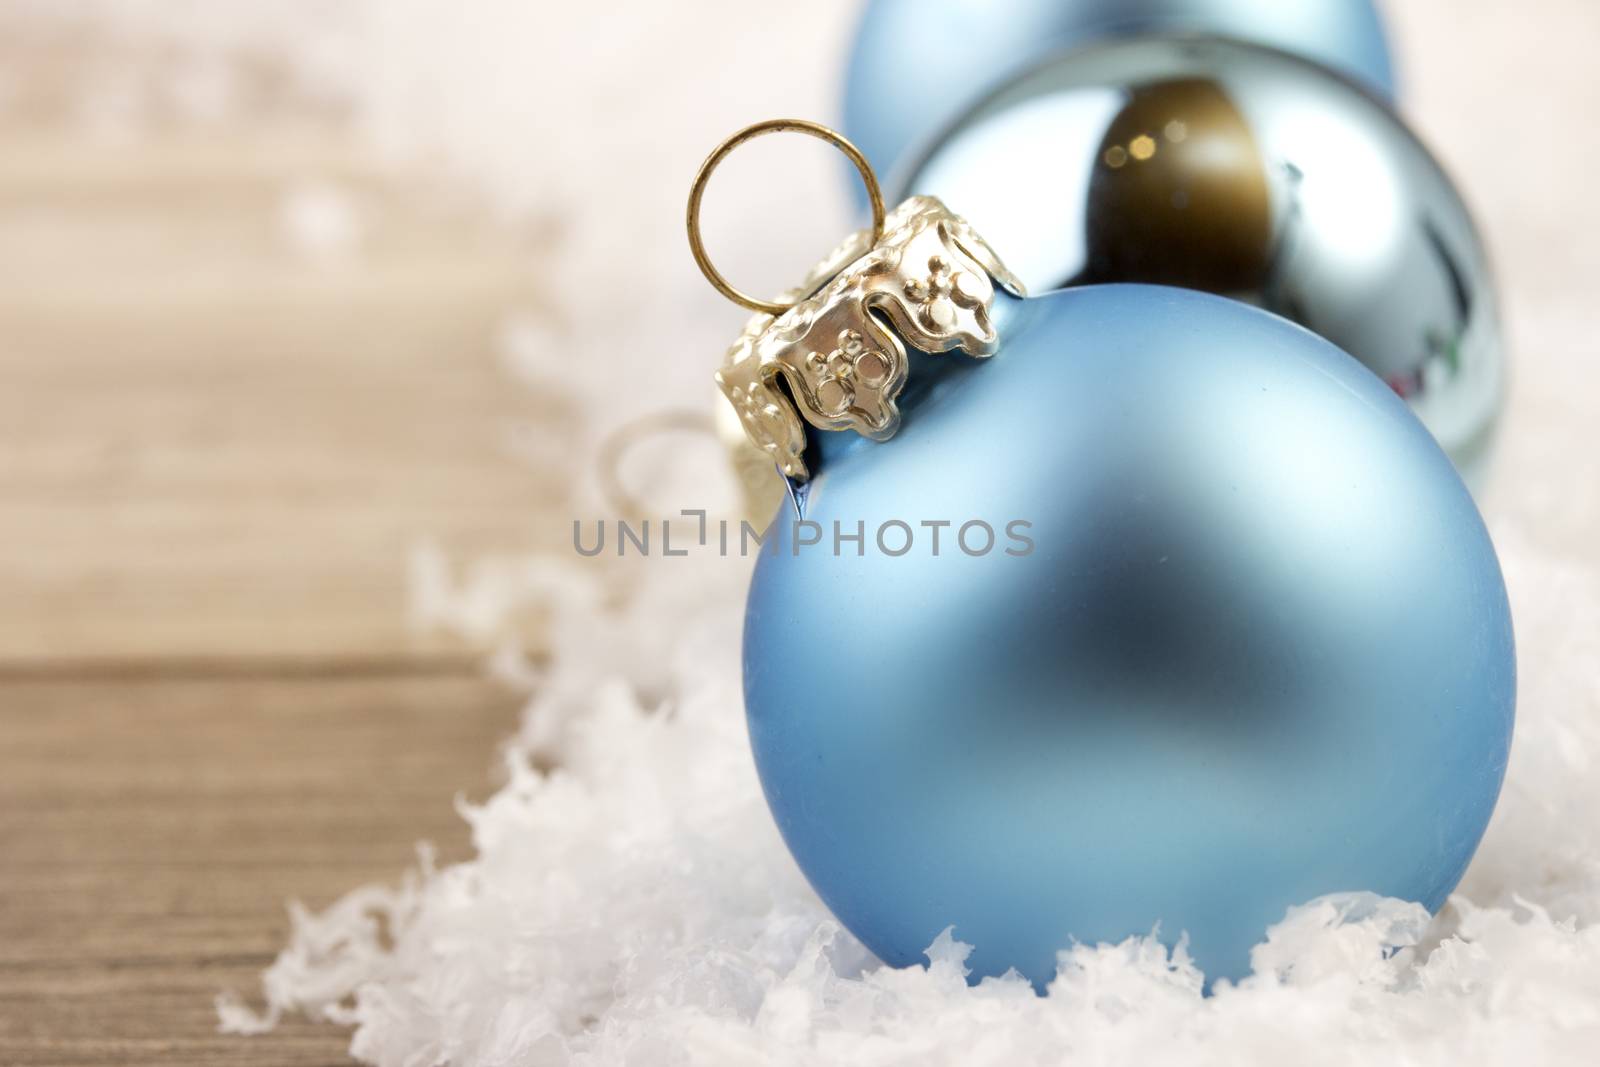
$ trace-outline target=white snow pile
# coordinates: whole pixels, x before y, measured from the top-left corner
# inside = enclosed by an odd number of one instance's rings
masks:
[[[643,560],[633,575],[580,571],[569,559],[483,569],[434,608],[459,620],[535,599],[555,609],[554,645],[507,758],[511,781],[481,807],[463,805],[478,857],[440,870],[427,857],[400,887],[362,887],[318,915],[296,908],[292,942],[265,976],[266,1011],[259,1015],[231,997],[219,1003],[224,1030],[258,1033],[294,1010],[354,1028],[351,1053],[369,1064],[1100,1064],[1589,1063],[1600,1028],[1600,873],[1594,850],[1600,782],[1589,770],[1600,749],[1600,574],[1507,552],[1523,646],[1523,698],[1511,774],[1499,812],[1462,893],[1436,921],[1406,902],[1357,896],[1308,902],[1271,930],[1253,955],[1254,976],[1203,998],[1202,976],[1184,954],[1145,936],[1114,945],[1062,946],[1058,976],[1044,998],[1019,979],[966,984],[961,963],[969,949],[946,934],[929,947],[927,969],[885,969],[827,914],[785,852],[763,803],[743,732],[737,656],[744,567],[731,559]]]

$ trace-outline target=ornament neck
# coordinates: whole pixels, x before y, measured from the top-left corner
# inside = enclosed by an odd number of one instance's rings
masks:
[[[838,436],[885,441],[897,432],[910,371],[932,371],[943,361],[926,354],[960,351],[979,360],[993,355],[1000,345],[993,313],[998,294],[1024,295],[1022,284],[967,222],[933,197],[913,196],[886,214],[875,175],[858,149],[835,131],[805,120],[777,119],[749,126],[724,141],[703,163],[691,188],[686,219],[691,250],[704,275],[723,295],[757,312],[728,352],[715,377],[751,444],[769,457],[790,483],[805,483],[820,452],[819,437]],[[855,163],[867,187],[873,216],[871,229],[852,235],[817,267],[803,285],[773,302],[760,301],[734,288],[711,264],[699,234],[700,201],[711,172],[732,149],[756,136],[781,131],[800,132],[833,143]],[[920,382],[906,396],[938,387]],[[816,431],[851,431],[830,436]]]
[[[920,409],[955,390],[969,373],[983,373],[983,362],[956,358],[954,353],[931,353],[907,346],[908,380],[897,400],[903,426],[913,424]],[[878,440],[856,433],[838,433],[806,427],[806,455],[815,457],[813,475],[819,475],[831,465],[862,449],[894,446],[893,439]],[[1019,329],[1030,313],[1025,299],[1003,290],[997,290],[991,309],[993,326],[1001,346]]]
[[[770,456],[784,475],[799,483],[811,477],[809,440],[819,431],[849,431],[843,435],[885,441],[899,430],[903,392],[914,378],[912,354],[941,353],[930,360],[986,359],[1000,348],[992,311],[1001,293],[1022,294],[1022,286],[967,223],[933,198],[911,197],[888,215],[886,233],[875,242],[858,233],[816,269],[795,303],[777,317],[763,313],[752,318],[727,355],[715,379],[739,416],[751,443]]]

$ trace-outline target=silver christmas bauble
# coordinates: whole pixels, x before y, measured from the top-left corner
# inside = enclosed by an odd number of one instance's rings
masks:
[[[957,119],[901,177],[893,198],[925,193],[957,206],[1033,293],[1092,283],[1148,282],[1218,293],[1274,311],[1320,334],[1358,359],[1407,401],[1470,480],[1478,476],[1501,403],[1506,369],[1498,311],[1485,249],[1461,196],[1433,157],[1384,102],[1337,74],[1292,55],[1237,41],[1191,36],[1156,36],[1101,44],[1062,54],[1007,84]]]

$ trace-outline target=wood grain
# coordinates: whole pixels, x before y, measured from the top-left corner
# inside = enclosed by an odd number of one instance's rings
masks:
[[[487,790],[497,742],[511,730],[518,698],[476,678],[395,678],[380,676],[298,679],[45,681],[0,683],[0,688],[0,1059],[4,1064],[320,1064],[345,1062],[343,1031],[293,1020],[263,1039],[218,1035],[211,1000],[224,988],[255,997],[260,973],[286,941],[285,901],[296,897],[318,907],[365,881],[394,879],[412,861],[415,838],[430,838],[448,861],[466,853],[466,834],[450,803],[456,788]]]
[[[346,1032],[293,1019],[260,1039],[218,1035],[212,999],[225,988],[256,997],[260,973],[287,939],[286,900],[321,906],[362,882],[397,878],[426,836],[450,859],[468,851],[451,799],[459,788],[488,787],[498,740],[512,730],[518,698],[482,679],[483,649],[410,626],[406,598],[407,555],[425,539],[457,557],[530,550],[564,533],[562,481],[515,458],[505,441],[516,419],[558,428],[570,417],[560,404],[509,381],[495,339],[506,314],[539,314],[537,241],[418,181],[396,179],[352,151],[336,124],[295,114],[255,116],[242,128],[162,126],[133,139],[89,137],[49,109],[71,99],[61,55],[0,38],[0,63],[20,93],[0,115],[0,1064],[343,1064]],[[321,244],[297,228],[294,212],[308,195],[352,224],[352,240]]]
[[[286,177],[276,138],[199,150],[179,137],[112,150],[34,134],[0,155],[0,587],[0,673],[10,664],[250,656],[299,660],[447,655],[460,646],[409,630],[403,591],[407,554],[425,538],[461,554],[523,548],[553,535],[560,483],[516,460],[505,443],[514,419],[557,425],[564,414],[554,401],[509,386],[494,341],[504,315],[538,306],[530,261],[514,239],[457,207],[361,173],[330,135],[321,150],[295,139],[299,178]],[[361,244],[336,262],[308,261],[279,218],[299,182],[334,191],[363,220]]]

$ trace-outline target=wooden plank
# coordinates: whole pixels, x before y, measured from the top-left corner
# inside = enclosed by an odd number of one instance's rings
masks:
[[[344,1032],[294,1019],[262,1040],[218,1036],[211,1000],[224,988],[254,996],[260,973],[287,939],[286,899],[322,905],[358,884],[397,877],[423,836],[457,859],[468,849],[450,800],[461,786],[488,788],[497,743],[512,727],[518,698],[479,678],[480,649],[408,627],[405,582],[408,553],[426,539],[459,556],[535,549],[562,531],[563,479],[519,461],[505,443],[513,420],[569,428],[571,416],[558,401],[510,384],[495,339],[506,313],[540,313],[538,242],[431,186],[377,172],[327,121],[265,113],[238,130],[165,126],[135,140],[85,140],[50,110],[50,78],[69,65],[27,47],[24,105],[0,116],[0,622],[0,1064],[329,1064],[346,1062]],[[295,206],[308,195],[348,214],[354,240],[319,248],[296,233]]]
[[[446,860],[467,855],[467,833],[452,809],[453,792],[464,785],[480,800],[491,785],[496,742],[512,729],[519,697],[476,678],[337,678],[0,683],[0,1024],[0,1064],[328,1064],[345,1062],[342,1030],[290,1020],[278,1034],[252,1039],[216,1035],[211,999],[226,988],[255,997],[259,975],[288,936],[283,901],[296,897],[318,907],[366,880],[392,881],[411,863],[419,836],[433,840]]]
[[[409,552],[427,539],[460,556],[556,543],[563,481],[516,458],[506,443],[514,419],[560,430],[569,416],[556,400],[510,384],[495,340],[507,312],[542,310],[526,241],[448,198],[360,170],[334,136],[300,133],[206,150],[179,134],[112,149],[29,132],[0,168],[0,666],[253,657],[265,661],[402,660],[459,655],[460,643],[407,628],[404,576]],[[362,236],[327,259],[296,245],[282,214],[307,181],[323,195],[347,199]],[[273,149],[286,138],[298,146],[293,177]]]

